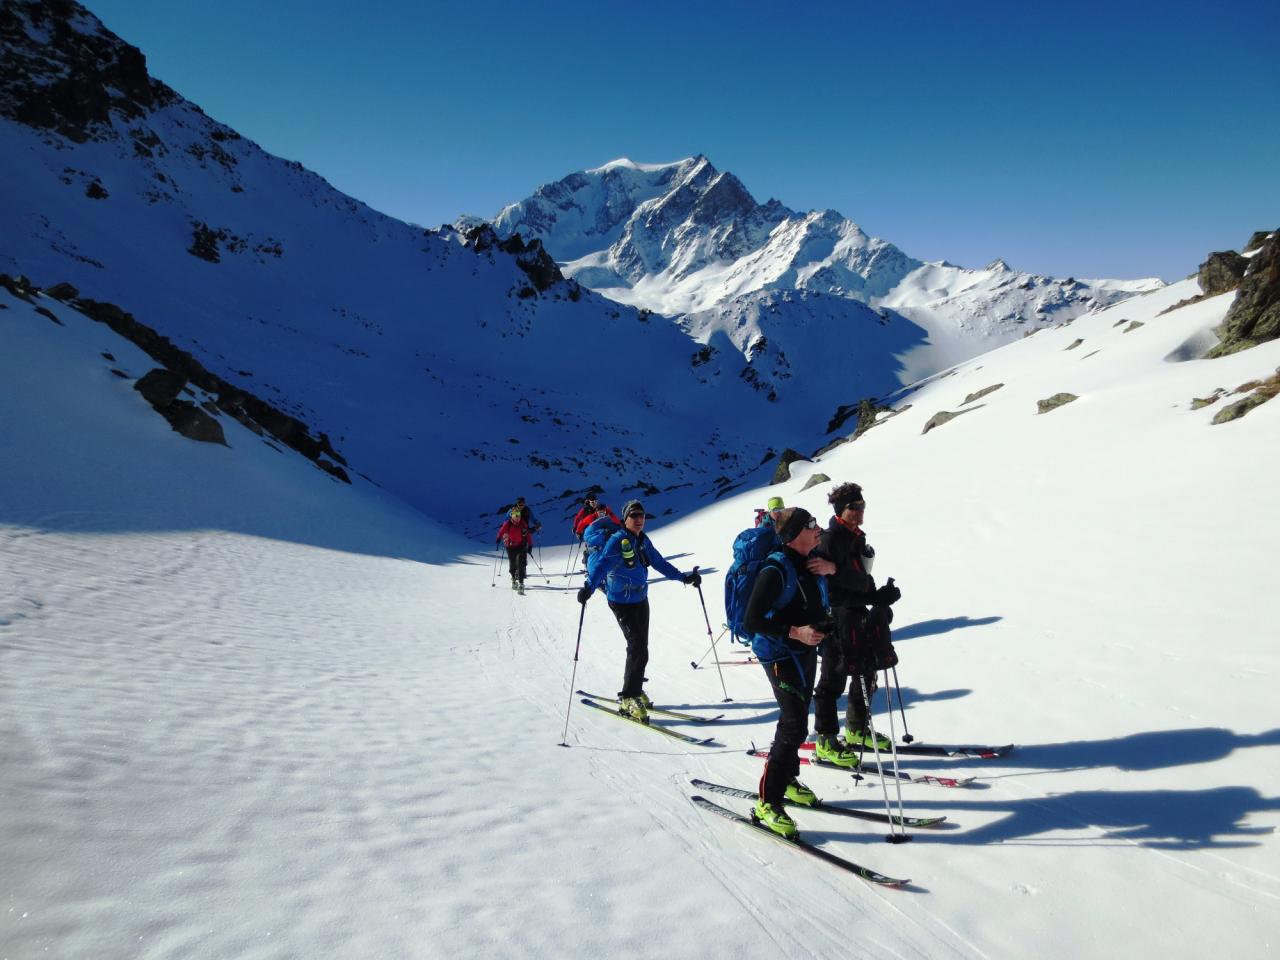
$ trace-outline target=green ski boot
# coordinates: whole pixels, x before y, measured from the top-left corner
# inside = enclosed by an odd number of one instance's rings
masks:
[[[876,734],[874,739],[870,733],[861,730],[856,732],[846,728],[844,732],[845,742],[851,747],[863,746],[868,749],[878,749],[883,752],[891,749],[891,743],[889,739],[881,734]]]
[[[638,697],[621,697],[619,705],[619,712],[624,715],[640,723],[649,724],[648,712],[645,706]]]
[[[818,798],[812,790],[797,779],[792,781],[786,788],[784,794],[785,800],[793,804],[803,806],[815,806],[818,802]]]
[[[755,803],[752,813],[752,819],[778,834],[786,839],[795,839],[799,833],[796,824],[786,812],[761,799]]]
[[[815,742],[815,754],[818,758],[841,767],[852,769],[858,767],[860,762],[858,754],[847,746],[837,738],[818,735]]]

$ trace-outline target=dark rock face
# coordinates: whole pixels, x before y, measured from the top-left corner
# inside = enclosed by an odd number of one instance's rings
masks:
[[[47,296],[62,302],[69,302],[79,297],[79,290],[71,284],[63,282],[45,289],[44,292]]]
[[[1235,300],[1218,332],[1221,342],[1207,354],[1208,358],[1224,356],[1280,337],[1280,233],[1273,233],[1249,260],[1247,271],[1239,286]]]
[[[189,381],[217,397],[217,407],[261,435],[264,430],[337,478],[349,483],[349,478],[338,464],[345,466],[347,462],[333,448],[324,432],[313,438],[306,425],[250,393],[234,386],[206,369],[194,358],[114,304],[80,298],[73,306],[95,321],[103,323],[132,342],[184,382]],[[198,420],[194,415],[184,413],[182,418]],[[206,424],[192,429],[203,430]],[[175,400],[174,404],[187,403]]]
[[[32,127],[52,131],[76,142],[86,142],[106,127],[113,112],[131,120],[178,98],[167,86],[148,77],[144,55],[104,28],[82,5],[68,0],[9,0],[0,6],[0,41],[4,55],[0,59],[0,115]]]
[[[1243,254],[1259,249],[1275,231],[1256,231],[1242,249]]]
[[[161,367],[150,371],[136,382],[135,388],[170,424],[175,431],[191,439],[203,442],[214,442],[226,445],[225,435],[220,424],[206,412],[191,402],[176,399],[187,382],[180,376]]]
[[[784,482],[790,479],[790,464],[798,461],[805,460],[808,458],[791,448],[786,448],[779,458],[779,462],[772,479],[771,483],[775,484]]]
[[[1199,268],[1198,281],[1202,291],[1207,295],[1212,296],[1235,289],[1243,278],[1249,264],[1249,259],[1233,251],[1213,252]]]

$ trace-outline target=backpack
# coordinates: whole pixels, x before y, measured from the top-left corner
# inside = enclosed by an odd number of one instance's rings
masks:
[[[732,550],[734,559],[724,579],[724,601],[726,624],[734,640],[749,645],[753,639],[742,624],[745,610],[761,566],[768,557],[780,549],[781,543],[772,524],[743,530],[735,539]],[[783,594],[777,606],[782,607],[789,603],[797,586],[795,575],[784,555],[779,554],[784,580]]]
[[[583,538],[584,548],[590,547],[586,561],[588,576],[593,576],[597,565],[610,538],[622,528],[621,524],[614,523],[612,519],[606,516],[593,521],[584,532]]]

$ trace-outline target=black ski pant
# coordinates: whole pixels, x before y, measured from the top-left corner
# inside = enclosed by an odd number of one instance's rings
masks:
[[[807,737],[809,706],[812,697],[817,656],[814,648],[808,648],[803,652],[797,652],[781,660],[762,665],[771,685],[780,711],[772,745],[758,789],[761,798],[779,810],[787,786],[799,773],[799,748]]]
[[[524,582],[525,576],[528,548],[524,544],[517,546],[507,545],[507,550],[509,561],[509,569],[511,580],[518,582]]]
[[[859,644],[859,632],[863,631],[867,615],[861,608],[835,608],[836,632],[824,645],[819,676],[814,692],[815,735],[835,738],[839,733],[838,700],[848,690],[845,714],[845,727],[855,733],[866,729],[868,713],[860,679],[865,682],[868,700],[877,690],[877,675],[870,650],[864,650],[866,644]]]
[[[618,698],[638,696],[643,690],[644,676],[649,657],[648,646],[650,611],[648,599],[636,603],[617,603],[610,601],[609,606],[616,618],[626,642],[626,658],[623,685]]]

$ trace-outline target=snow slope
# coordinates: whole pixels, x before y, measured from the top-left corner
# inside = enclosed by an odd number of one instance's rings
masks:
[[[712,622],[731,538],[770,493],[821,511],[828,483],[800,492],[812,469],[864,484],[879,577],[894,575],[903,591],[895,626],[907,720],[917,741],[1016,741],[1005,761],[903,761],[907,770],[976,774],[970,790],[904,785],[907,813],[948,815],[949,826],[892,847],[876,827],[811,811],[796,814],[805,836],[842,855],[913,881],[905,890],[880,890],[695,810],[690,776],[750,787],[760,768],[742,749],[769,741],[775,709],[756,667],[727,666],[717,672],[688,666],[708,648],[707,629],[692,589],[655,583],[649,690],[656,700],[726,717],[715,725],[716,747],[686,747],[570,703],[570,689],[616,690],[623,646],[605,604],[589,602],[574,663],[579,611],[561,577],[531,578],[528,596],[513,596],[493,558],[367,485],[348,486],[227,423],[230,448],[193,443],[172,432],[100,355],[131,373],[147,361],[107,329],[50,300],[39,301],[62,326],[1,291],[0,442],[6,452],[0,508],[0,957],[118,958],[383,956],[948,957],[1275,956],[1280,933],[1276,825],[1280,820],[1280,733],[1270,701],[1280,667],[1273,638],[1280,603],[1272,587],[1280,406],[1268,402],[1237,422],[1210,426],[1220,402],[1193,412],[1190,400],[1270,374],[1280,363],[1280,341],[1215,361],[1174,360],[1222,319],[1229,296],[1158,314],[1196,291],[1186,282],[1013,343],[910,391],[878,425],[788,481],[653,526],[653,541],[683,569],[701,564]],[[819,769],[806,778],[829,801],[875,809],[883,804],[880,786]],[[1080,399],[1043,415],[1036,402],[1063,390]],[[974,409],[922,435],[935,411]],[[547,573],[564,569],[563,550],[541,555]],[[966,396],[999,382],[1003,387],[965,406]]]

